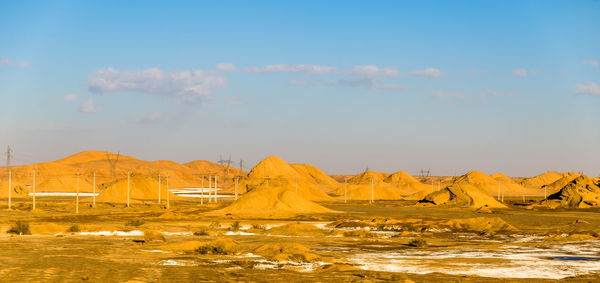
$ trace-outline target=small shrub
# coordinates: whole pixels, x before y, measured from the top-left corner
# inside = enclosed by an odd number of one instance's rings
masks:
[[[215,221],[216,222],[212,222],[209,226],[209,228],[214,230],[215,229],[220,229],[221,227],[220,223]]]
[[[203,227],[199,229],[192,234],[195,236],[208,236],[209,234],[208,229]]]
[[[261,224],[252,224],[252,228],[254,229],[261,230],[266,230],[266,226]]]
[[[233,223],[230,226],[230,230],[233,231],[238,231],[240,228],[240,223],[237,221]]]
[[[18,221],[6,232],[9,233],[21,235],[31,235],[31,230],[30,232],[29,224],[25,222]]]
[[[145,222],[143,220],[137,219],[132,219],[134,220],[130,220],[126,222],[125,226],[132,226],[137,227],[143,225]]]
[[[211,254],[220,255],[228,255],[235,254],[237,247],[238,243],[230,239],[218,239],[204,244],[195,249],[194,253],[205,255]]]
[[[205,255],[208,254],[226,254],[226,253],[222,246],[214,245],[205,245],[198,247],[195,251],[196,253]]]
[[[408,246],[413,247],[427,247],[428,245],[426,241],[422,239],[414,239],[410,241],[409,240]]]
[[[80,226],[79,228],[78,224],[74,224],[66,231],[69,232],[80,232]]]

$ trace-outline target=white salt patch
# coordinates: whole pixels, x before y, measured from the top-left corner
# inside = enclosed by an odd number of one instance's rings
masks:
[[[168,266],[183,266],[186,265],[182,262],[177,261],[173,260],[165,260],[161,262],[161,265]]]
[[[161,233],[168,236],[188,236],[193,234],[194,233],[187,231],[189,232],[172,232],[158,231]]]
[[[36,197],[53,196],[55,196],[76,197],[78,193],[74,192],[36,192]],[[89,197],[94,196],[95,193],[81,192],[79,194],[80,197]],[[33,197],[33,193],[30,192],[28,195]],[[100,194],[98,193],[95,194],[97,196]]]
[[[590,241],[577,243],[563,244],[541,247],[515,246],[504,246],[498,250],[483,250],[479,249],[438,251],[408,250],[400,252],[374,253],[367,253],[357,254],[350,258],[350,262],[354,263],[362,269],[395,272],[424,274],[436,272],[458,275],[473,275],[500,278],[538,278],[557,279],[591,273],[600,271],[600,265],[598,261],[561,261],[552,259],[557,257],[598,256],[600,252],[600,241]],[[499,262],[485,263],[475,263],[453,262],[447,259],[476,259],[499,259]]]
[[[224,234],[229,236],[236,235],[240,235],[244,236],[255,235],[255,233],[252,233],[240,231],[229,231]]]
[[[158,253],[168,253],[170,252],[159,250],[150,250],[140,249],[139,251],[145,252]]]
[[[125,232],[127,231],[118,231],[114,230],[116,231],[108,231],[88,232],[81,232],[78,234],[82,235],[103,236],[142,236],[145,234],[141,231],[136,230]]]

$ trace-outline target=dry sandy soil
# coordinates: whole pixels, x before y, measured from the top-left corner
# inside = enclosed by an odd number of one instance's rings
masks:
[[[190,281],[209,282],[298,282],[376,282],[380,281],[409,282],[517,282],[548,281],[598,282],[600,267],[600,215],[598,210],[526,210],[521,204],[509,201],[509,208],[480,211],[465,209],[415,207],[408,201],[378,202],[370,206],[363,202],[341,203],[323,203],[325,207],[345,213],[325,214],[274,220],[206,216],[205,212],[225,207],[227,202],[204,205],[189,201],[174,201],[169,211],[155,203],[137,204],[130,208],[103,203],[94,208],[82,205],[79,215],[75,215],[73,201],[66,199],[45,199],[38,202],[38,209],[32,212],[26,200],[14,200],[16,209],[7,210],[5,205],[0,211],[0,279],[7,282],[64,282],[79,281],[102,282],[175,282]],[[6,233],[18,221],[28,224],[32,235],[18,235]]]

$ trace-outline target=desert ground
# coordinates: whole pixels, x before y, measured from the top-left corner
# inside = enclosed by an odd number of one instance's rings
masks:
[[[0,272],[2,281],[55,282],[89,281],[94,282],[264,282],[268,281],[403,282],[547,282],[559,280],[571,282],[596,282],[600,280],[600,219],[597,197],[600,193],[597,179],[580,174],[551,172],[528,178],[514,178],[499,174],[489,175],[476,171],[459,176],[418,180],[403,172],[392,173],[366,172],[336,180],[310,165],[287,164],[279,158],[269,157],[247,172],[219,166],[196,162],[184,165],[163,161],[150,162],[121,157],[122,164],[116,166],[116,177],[111,179],[105,153],[84,152],[62,160],[12,168],[17,176],[11,180],[11,210],[5,193],[0,200]],[[38,196],[33,210],[32,185],[26,172],[34,167],[41,171],[35,192],[90,192],[89,177],[90,167],[98,173],[96,204],[90,195],[80,197],[78,205],[74,196]],[[217,202],[208,198],[188,197],[173,192],[206,180],[193,178],[203,175],[216,175],[220,181]],[[163,176],[160,180],[163,189],[159,202],[157,171],[172,178],[168,190]],[[88,176],[72,183],[72,173]]]

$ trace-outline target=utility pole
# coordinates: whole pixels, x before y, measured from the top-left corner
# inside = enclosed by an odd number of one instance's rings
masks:
[[[240,164],[239,162],[240,165],[240,169],[239,167],[240,171],[244,172],[243,171],[243,160],[244,159],[240,158]]]
[[[79,178],[80,174],[78,170],[77,174],[76,189],[76,214],[80,213],[79,212]]]
[[[217,200],[217,175],[215,175],[214,178],[215,178],[214,181],[215,188],[214,193],[214,201],[215,203],[219,202]]]
[[[128,170],[127,177],[127,207],[130,207],[130,173]]]
[[[371,180],[371,195],[370,202],[371,204],[374,203],[374,181],[372,177]]]
[[[295,189],[297,195],[298,193],[298,176],[296,176],[295,181]]]
[[[161,199],[161,176],[159,172],[158,177],[158,202],[160,205]]]
[[[212,175],[209,175],[208,178],[209,183],[208,186],[208,203],[211,203],[211,197],[212,181]]]
[[[203,204],[204,198],[204,182],[205,176],[202,176],[202,179],[201,184],[202,184],[201,188],[202,186],[201,191],[201,205]]]
[[[33,201],[32,210],[35,210],[36,208],[36,170],[34,167],[33,172],[33,183],[32,187],[33,191]]]
[[[96,205],[96,174],[97,173],[93,172],[93,207],[97,206]]]
[[[498,191],[497,198],[499,202],[500,200],[500,196],[501,192],[500,185],[500,181],[498,181]]]
[[[167,175],[166,178],[166,182],[167,198],[167,209],[171,208],[170,207],[169,189],[169,184],[168,179],[169,181],[169,175]]]
[[[345,176],[344,180],[345,178],[344,189],[344,203],[347,203],[347,179]]]
[[[8,191],[8,208],[10,211],[11,207],[11,201],[12,181],[12,173],[10,165],[11,159],[12,150],[9,145],[6,152],[7,156],[6,163],[7,164],[6,166],[8,170],[8,184],[9,182]]]
[[[235,200],[238,200],[238,190],[239,176],[236,176],[235,179]]]
[[[504,203],[504,189],[503,182],[501,182],[502,192],[502,203]]]

